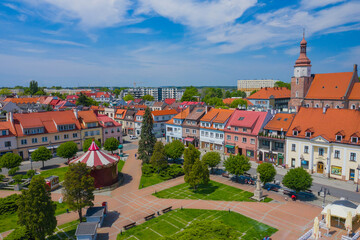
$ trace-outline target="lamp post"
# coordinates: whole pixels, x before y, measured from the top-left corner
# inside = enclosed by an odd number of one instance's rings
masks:
[[[330,195],[330,193],[329,189],[325,187],[321,187],[321,189],[318,193],[318,196],[322,196],[323,198],[323,203],[322,207],[325,208],[325,203],[326,195]]]
[[[360,173],[360,163],[357,168],[358,172],[358,176],[357,183],[356,192],[359,192],[359,187]]]

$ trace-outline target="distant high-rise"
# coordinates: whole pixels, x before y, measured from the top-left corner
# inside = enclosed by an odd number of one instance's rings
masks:
[[[265,79],[263,80],[238,80],[237,87],[237,89],[243,91],[249,96],[251,92],[255,90],[259,90],[262,88],[268,87],[270,88],[274,87],[275,83],[279,80]]]

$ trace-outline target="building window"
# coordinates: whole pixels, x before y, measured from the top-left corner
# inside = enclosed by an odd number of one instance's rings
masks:
[[[2,130],[2,136],[8,135],[7,132],[7,130]]]
[[[26,145],[27,143],[27,139],[22,139],[21,141],[21,145]]]
[[[300,96],[299,95],[297,90],[296,93],[296,97]]]
[[[38,139],[36,138],[32,138],[32,143],[37,143],[38,141]]]
[[[308,153],[309,151],[309,147],[308,146],[304,146],[304,153]]]
[[[311,132],[307,132],[305,133],[306,137],[311,137]]]
[[[219,138],[219,133],[216,133],[215,136],[215,138]]]
[[[295,167],[295,158],[292,158],[291,161],[291,167]]]
[[[205,132],[205,136],[208,137],[209,137],[209,132]]]
[[[231,140],[231,135],[227,135],[227,140]]]
[[[336,135],[336,141],[341,142],[342,140],[342,136],[340,135]]]
[[[324,154],[324,149],[323,148],[319,148],[319,156],[323,156]]]
[[[64,134],[64,139],[69,139],[69,134]]]
[[[291,150],[294,151],[296,151],[296,145],[294,144],[292,144]]]
[[[214,133],[212,131],[210,134],[211,139],[212,138],[214,137]]]
[[[56,135],[58,136],[55,136],[55,141],[56,141],[60,140],[60,136]],[[85,136],[87,136],[87,132],[85,132]]]
[[[293,136],[297,136],[298,135],[298,131],[294,130],[293,132]]]
[[[356,153],[350,153],[350,161],[356,161]]]
[[[237,143],[238,139],[238,136],[235,136],[234,138],[234,142],[235,140]]]
[[[338,105],[335,107],[338,109],[341,107]]]
[[[358,137],[351,137],[351,143],[357,143],[358,141]]]
[[[77,133],[73,133],[73,138],[77,138],[78,137]]]
[[[247,128],[243,128],[242,130],[243,132],[247,132]]]
[[[355,110],[356,108],[355,104],[354,103],[351,107],[351,109]]]
[[[297,77],[296,79],[296,83],[298,86],[299,82],[299,79]]]
[[[195,134],[196,134],[196,130],[192,130],[192,133]]]
[[[238,127],[234,127],[234,130],[237,131],[240,129]]]
[[[250,139],[250,143],[253,144],[255,144],[255,139]]]
[[[224,137],[224,135],[222,134],[220,134],[220,139],[223,139]]]
[[[319,108],[319,104],[317,104],[316,103],[315,108]]]
[[[340,157],[340,151],[339,150],[335,150],[334,154],[334,158],[339,159]]]
[[[187,134],[188,133],[191,131],[188,129],[185,130]]]
[[[266,146],[270,146],[270,141],[264,140],[262,141],[262,145]]]
[[[201,133],[201,136],[204,136],[204,131],[199,132]]]
[[[48,140],[48,138],[46,137],[42,137],[42,142],[47,142]]]
[[[11,141],[5,141],[4,146],[7,147],[11,147]]]
[[[244,142],[245,144],[247,140],[244,136],[242,139],[243,144]]]

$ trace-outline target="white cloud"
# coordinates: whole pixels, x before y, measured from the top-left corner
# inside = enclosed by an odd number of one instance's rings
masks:
[[[159,15],[181,24],[196,28],[201,27],[213,27],[228,23],[232,23],[244,13],[244,11],[251,7],[255,6],[257,0],[229,0],[205,1],[201,2],[196,0],[184,0],[180,1],[176,0],[139,0],[141,4],[139,9],[137,9],[137,13],[150,14],[148,13],[154,12]]]
[[[302,6],[307,9],[312,9],[327,6],[333,4],[335,4],[346,1],[344,0],[302,0],[301,3]]]
[[[156,32],[153,29],[149,28],[127,28],[122,32],[132,34],[153,34]]]
[[[62,45],[66,45],[82,47],[87,47],[87,45],[79,43],[72,41],[65,40],[53,39],[40,38],[36,38],[37,40],[48,43]]]

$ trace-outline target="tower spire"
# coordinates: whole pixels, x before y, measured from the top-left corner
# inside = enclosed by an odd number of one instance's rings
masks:
[[[298,66],[311,66],[311,62],[307,56],[306,53],[307,45],[307,41],[305,39],[305,30],[303,27],[303,38],[301,42],[300,43],[300,53],[299,57],[296,61],[295,63],[295,67]]]

